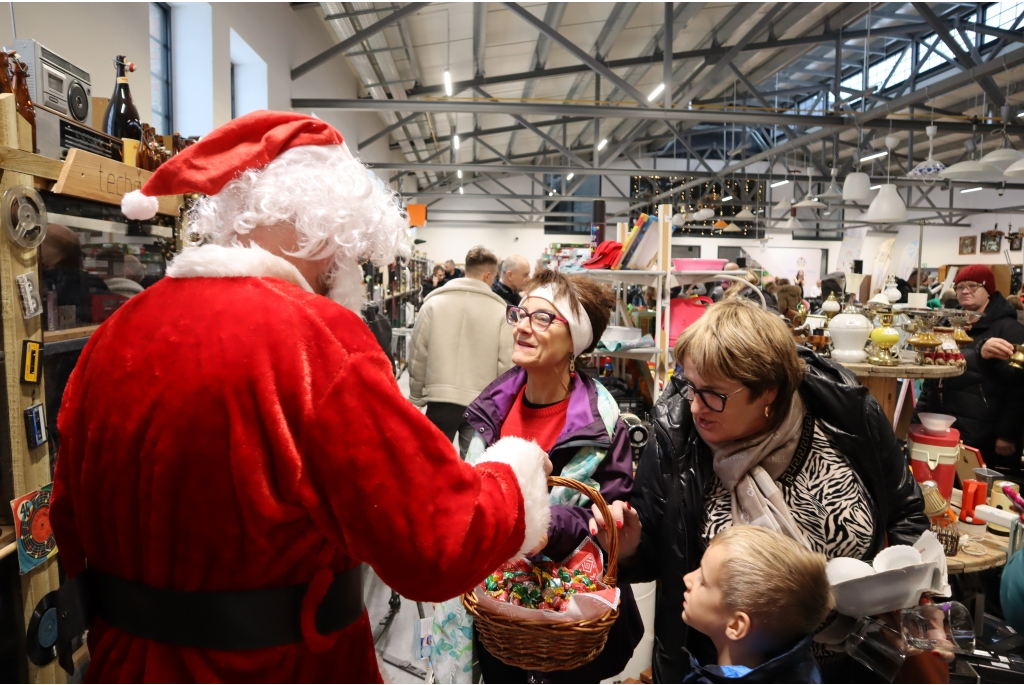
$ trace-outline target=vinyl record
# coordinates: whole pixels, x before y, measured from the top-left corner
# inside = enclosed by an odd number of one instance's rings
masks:
[[[29,660],[37,666],[45,666],[57,658],[56,644],[58,636],[57,618],[57,591],[49,593],[42,598],[33,611],[26,634],[26,649]]]

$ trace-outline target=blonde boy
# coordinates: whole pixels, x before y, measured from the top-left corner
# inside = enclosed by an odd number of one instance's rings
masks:
[[[821,678],[810,648],[812,634],[830,612],[833,601],[825,570],[825,556],[810,551],[793,540],[767,529],[753,526],[735,526],[725,530],[713,539],[702,559],[700,568],[686,575],[682,619],[690,626],[710,637],[718,651],[718,665],[703,666],[693,662],[693,670],[685,682],[766,682],[819,683]]]

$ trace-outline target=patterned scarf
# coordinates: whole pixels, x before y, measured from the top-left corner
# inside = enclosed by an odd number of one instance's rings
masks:
[[[794,392],[790,407],[781,424],[772,432],[744,440],[708,445],[713,452],[713,470],[731,495],[733,524],[746,524],[764,527],[787,536],[810,548],[809,540],[793,518],[776,481],[788,468],[799,443],[806,413],[804,405],[798,392]]]

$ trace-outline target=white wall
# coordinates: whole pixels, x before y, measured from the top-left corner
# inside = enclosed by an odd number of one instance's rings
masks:
[[[553,243],[589,243],[589,235],[563,235],[545,234],[543,228],[535,227],[522,228],[511,226],[496,228],[434,228],[424,227],[416,230],[416,237],[428,241],[415,247],[427,257],[436,262],[442,262],[451,259],[458,263],[464,263],[467,252],[473,247],[481,245],[492,251],[500,260],[512,254],[517,254],[526,258],[532,267],[541,256],[546,248]]]
[[[109,98],[113,91],[115,83],[114,56],[123,54],[136,65],[136,73],[128,75],[132,95],[143,121],[151,121],[149,27],[149,9],[147,3],[44,3],[17,2],[12,4],[19,38],[35,40],[89,73],[91,78],[92,96]],[[13,42],[11,19],[11,4],[4,4],[0,9],[0,44],[11,46]]]
[[[211,30],[207,39],[203,21],[189,21],[188,7],[174,6],[172,11],[186,10],[172,26],[172,31],[191,32],[193,41],[211,44],[209,49],[175,56],[176,75],[185,88],[209,94],[189,102],[184,93],[177,93],[176,116],[185,107],[199,131],[182,134],[203,133],[230,120],[230,33],[233,29],[267,65],[267,100],[270,109],[290,110],[292,97],[328,97],[351,98],[357,96],[357,80],[343,57],[339,56],[292,82],[289,70],[335,44],[319,9],[292,10],[287,2],[257,2],[212,3],[204,10],[205,3],[193,3],[190,11],[210,11]],[[138,68],[130,77],[133,98],[144,122],[151,122],[149,30],[149,4],[140,2],[83,3],[73,2],[35,3],[17,2],[13,4],[19,38],[33,38],[90,73],[94,96],[109,97],[114,87],[114,55],[125,54]],[[316,114],[339,129],[354,149],[358,140],[365,139],[384,126],[380,115],[362,112],[320,111]],[[361,158],[374,161],[391,161],[387,140],[381,140],[363,151]],[[0,8],[0,45],[13,44],[9,4]]]

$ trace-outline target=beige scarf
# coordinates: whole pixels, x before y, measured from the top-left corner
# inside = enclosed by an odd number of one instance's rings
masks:
[[[709,445],[714,454],[713,469],[731,496],[733,524],[746,524],[760,526],[784,534],[809,548],[809,541],[794,519],[776,482],[789,466],[799,443],[806,411],[799,392],[794,392],[792,401],[786,416],[780,425],[770,433],[745,440]]]

